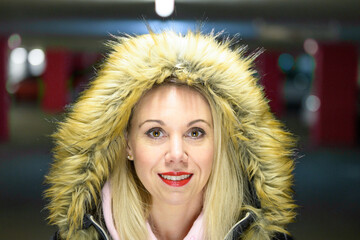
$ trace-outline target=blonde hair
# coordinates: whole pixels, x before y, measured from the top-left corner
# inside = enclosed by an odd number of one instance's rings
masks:
[[[223,114],[225,114],[222,109],[229,109],[228,103],[220,98],[214,99],[203,86],[197,84],[189,87],[191,87],[201,93],[207,100],[210,106],[212,114],[214,126],[214,159],[213,168],[208,181],[204,195],[203,209],[205,221],[205,239],[214,240],[223,239],[233,224],[236,222],[240,215],[243,202],[243,172],[234,147],[228,139],[224,130]],[[121,157],[114,166],[114,170],[111,176],[112,203],[114,220],[120,239],[147,239],[148,235],[146,224],[151,204],[151,196],[140,181],[136,174],[134,167],[133,162],[126,159],[125,145],[121,146]],[[166,81],[162,84],[186,85],[173,79],[170,81]]]

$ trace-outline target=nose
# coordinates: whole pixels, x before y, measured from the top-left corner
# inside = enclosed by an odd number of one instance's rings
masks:
[[[188,156],[184,148],[185,147],[184,145],[183,138],[184,137],[175,135],[171,137],[170,136],[168,147],[167,154],[166,152],[165,158],[166,162],[170,163],[171,162],[187,162]]]

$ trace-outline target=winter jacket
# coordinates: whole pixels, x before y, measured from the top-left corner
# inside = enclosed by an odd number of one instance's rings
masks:
[[[54,162],[46,179],[49,186],[44,195],[50,200],[47,206],[50,224],[57,225],[62,236],[75,236],[82,231],[88,231],[90,235],[106,238],[95,219],[101,219],[101,216],[94,216],[101,205],[101,189],[108,179],[117,158],[115,148],[119,142],[124,141],[124,133],[133,107],[143,94],[155,84],[160,84],[170,78],[175,78],[187,85],[201,84],[219,101],[225,101],[230,107],[222,118],[222,122],[232,144],[242,157],[238,162],[243,166],[253,200],[253,206],[257,213],[249,212],[248,218],[235,225],[232,230],[236,239],[250,231],[261,231],[272,236],[278,232],[286,232],[286,225],[294,220],[295,214],[295,205],[292,198],[293,140],[290,134],[285,131],[281,123],[271,113],[262,89],[255,75],[253,61],[257,54],[244,54],[245,48],[233,48],[231,39],[218,42],[215,34],[205,35],[189,32],[185,36],[169,31],[158,34],[152,33],[140,36],[120,38],[110,44],[112,49],[97,76],[73,106],[55,134]],[[278,239],[288,239],[284,233],[278,233]]]

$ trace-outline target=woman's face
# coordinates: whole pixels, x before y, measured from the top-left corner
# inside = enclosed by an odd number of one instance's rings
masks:
[[[128,153],[134,161],[136,171],[139,178],[145,187],[150,192],[153,201],[163,202],[169,204],[184,204],[193,200],[201,200],[204,187],[208,181],[212,166],[214,151],[214,139],[212,115],[208,102],[201,94],[194,90],[185,86],[163,85],[150,91],[141,99],[134,111],[128,137]]]

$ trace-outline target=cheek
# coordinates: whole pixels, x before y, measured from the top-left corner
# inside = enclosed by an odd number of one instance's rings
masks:
[[[200,168],[205,177],[208,178],[211,172],[212,168],[213,161],[214,155],[214,151],[212,147],[207,147],[197,152],[198,162]]]
[[[146,187],[146,185],[145,181],[149,181],[149,179],[151,179],[153,171],[155,168],[160,156],[157,152],[144,146],[145,147],[138,148],[134,153],[134,163],[136,172],[139,178],[143,183]]]
[[[150,168],[151,164],[151,159],[147,151],[138,151],[134,153],[134,162],[136,170],[138,173],[146,171],[146,169]]]
[[[141,182],[145,187],[148,191],[150,191],[149,187],[150,187],[149,183],[151,182],[151,172],[152,166],[146,159],[139,156],[136,156],[138,157],[134,159],[134,164],[136,173],[138,177]]]
[[[206,160],[205,159],[204,163],[208,176],[208,178],[210,174],[212,169],[213,160],[214,156],[213,151],[210,151],[212,152],[208,154]]]

